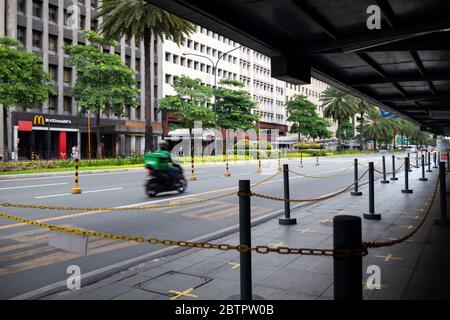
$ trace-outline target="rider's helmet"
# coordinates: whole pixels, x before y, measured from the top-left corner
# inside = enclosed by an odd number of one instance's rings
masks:
[[[163,150],[169,151],[169,142],[165,140],[163,140],[158,143],[160,144],[158,144],[160,149]]]

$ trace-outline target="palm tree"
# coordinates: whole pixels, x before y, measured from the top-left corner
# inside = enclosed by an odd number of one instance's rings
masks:
[[[393,129],[392,131],[391,123],[386,118],[382,117],[381,113],[379,109],[374,109],[368,113],[370,123],[366,126],[364,130],[364,134],[370,139],[374,141],[374,149],[377,149],[377,141],[384,140],[389,136],[392,135]]]
[[[404,119],[398,119],[399,129],[399,134],[400,134],[404,137],[406,137],[407,145],[408,148],[409,144],[411,138],[416,130],[414,125],[409,121]]]
[[[151,77],[153,74],[153,66],[150,59],[152,37],[163,41],[167,38],[179,44],[188,36],[195,31],[195,26],[189,22],[155,6],[144,0],[103,0],[98,12],[94,18],[103,17],[103,21],[99,27],[101,33],[107,38],[116,39],[125,35],[129,39],[135,38],[136,42],[143,40],[144,45],[145,87],[145,151],[153,151],[153,131],[151,118],[152,114]]]
[[[338,145],[338,149],[340,151],[342,134],[342,130],[339,130],[341,126],[343,120],[348,119],[356,114],[355,98],[348,94],[344,92],[333,87],[329,87],[321,94],[320,100],[322,103],[321,107],[325,108],[323,113],[324,117],[333,119],[338,124],[338,128],[339,136],[337,137],[339,140]]]
[[[361,150],[363,149],[363,145],[364,137],[363,133],[365,124],[365,118],[368,113],[374,111],[375,109],[376,108],[364,100],[358,99],[356,105],[357,111],[360,115],[360,121],[359,119],[360,124],[359,133],[360,142],[360,146]]]
[[[395,151],[396,147],[396,137],[401,129],[401,123],[399,118],[386,118],[386,120],[391,128],[393,135],[393,148]]]

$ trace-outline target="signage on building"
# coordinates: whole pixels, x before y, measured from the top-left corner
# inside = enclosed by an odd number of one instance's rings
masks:
[[[43,118],[45,117],[42,115],[35,115],[33,119],[33,125],[45,125],[45,123],[65,124],[69,124],[70,125],[72,123],[71,120],[65,119]]]

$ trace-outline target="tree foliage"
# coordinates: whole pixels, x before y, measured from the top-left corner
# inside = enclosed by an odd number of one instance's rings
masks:
[[[159,108],[164,114],[171,113],[183,121],[187,128],[192,129],[195,121],[202,121],[203,128],[212,126],[214,119],[214,112],[206,105],[211,102],[213,95],[213,88],[203,85],[199,79],[194,79],[184,76],[178,78],[174,79],[173,88],[177,94],[173,95],[169,95],[164,97],[159,100]]]
[[[242,82],[234,80],[222,79],[219,84],[230,86],[228,87],[218,87],[215,91],[215,110],[217,118],[217,125],[222,128],[229,129],[241,129],[246,130],[254,127],[254,122],[257,121],[257,116],[252,114],[251,110],[256,107],[256,102],[253,101],[247,91],[240,89],[244,86]]]
[[[100,114],[112,112],[117,115],[123,115],[127,107],[138,107],[137,99],[139,91],[136,87],[136,81],[134,77],[134,71],[122,63],[119,55],[103,52],[102,45],[114,45],[114,43],[105,39],[94,32],[90,31],[83,33],[91,43],[87,45],[68,45],[63,47],[70,52],[71,56],[68,63],[73,66],[77,75],[77,79],[72,92],[74,98],[80,111],[85,113],[88,109],[97,116],[97,157],[101,158],[101,143],[99,127],[100,121]]]
[[[100,27],[101,33],[106,37],[112,39],[117,39],[125,35],[130,40],[134,38],[137,41],[143,40],[145,57],[144,62],[145,75],[144,79],[145,87],[145,150],[150,151],[154,150],[153,139],[153,130],[152,123],[153,105],[151,77],[153,77],[153,64],[151,57],[151,43],[156,39],[163,41],[167,38],[179,44],[188,36],[195,31],[195,26],[188,21],[159,8],[148,1],[142,0],[103,0],[97,14],[93,18],[103,17],[103,21]]]
[[[54,90],[49,84],[49,75],[42,69],[42,60],[36,54],[26,51],[17,49],[19,42],[9,37],[0,37],[0,104],[6,107],[17,106],[31,107],[39,105],[48,99],[49,94],[55,94]]]

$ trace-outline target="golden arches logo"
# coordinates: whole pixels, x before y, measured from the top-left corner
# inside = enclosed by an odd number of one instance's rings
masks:
[[[33,119],[33,124],[36,125],[44,125],[45,121],[44,122],[44,117],[41,115],[35,115]]]

